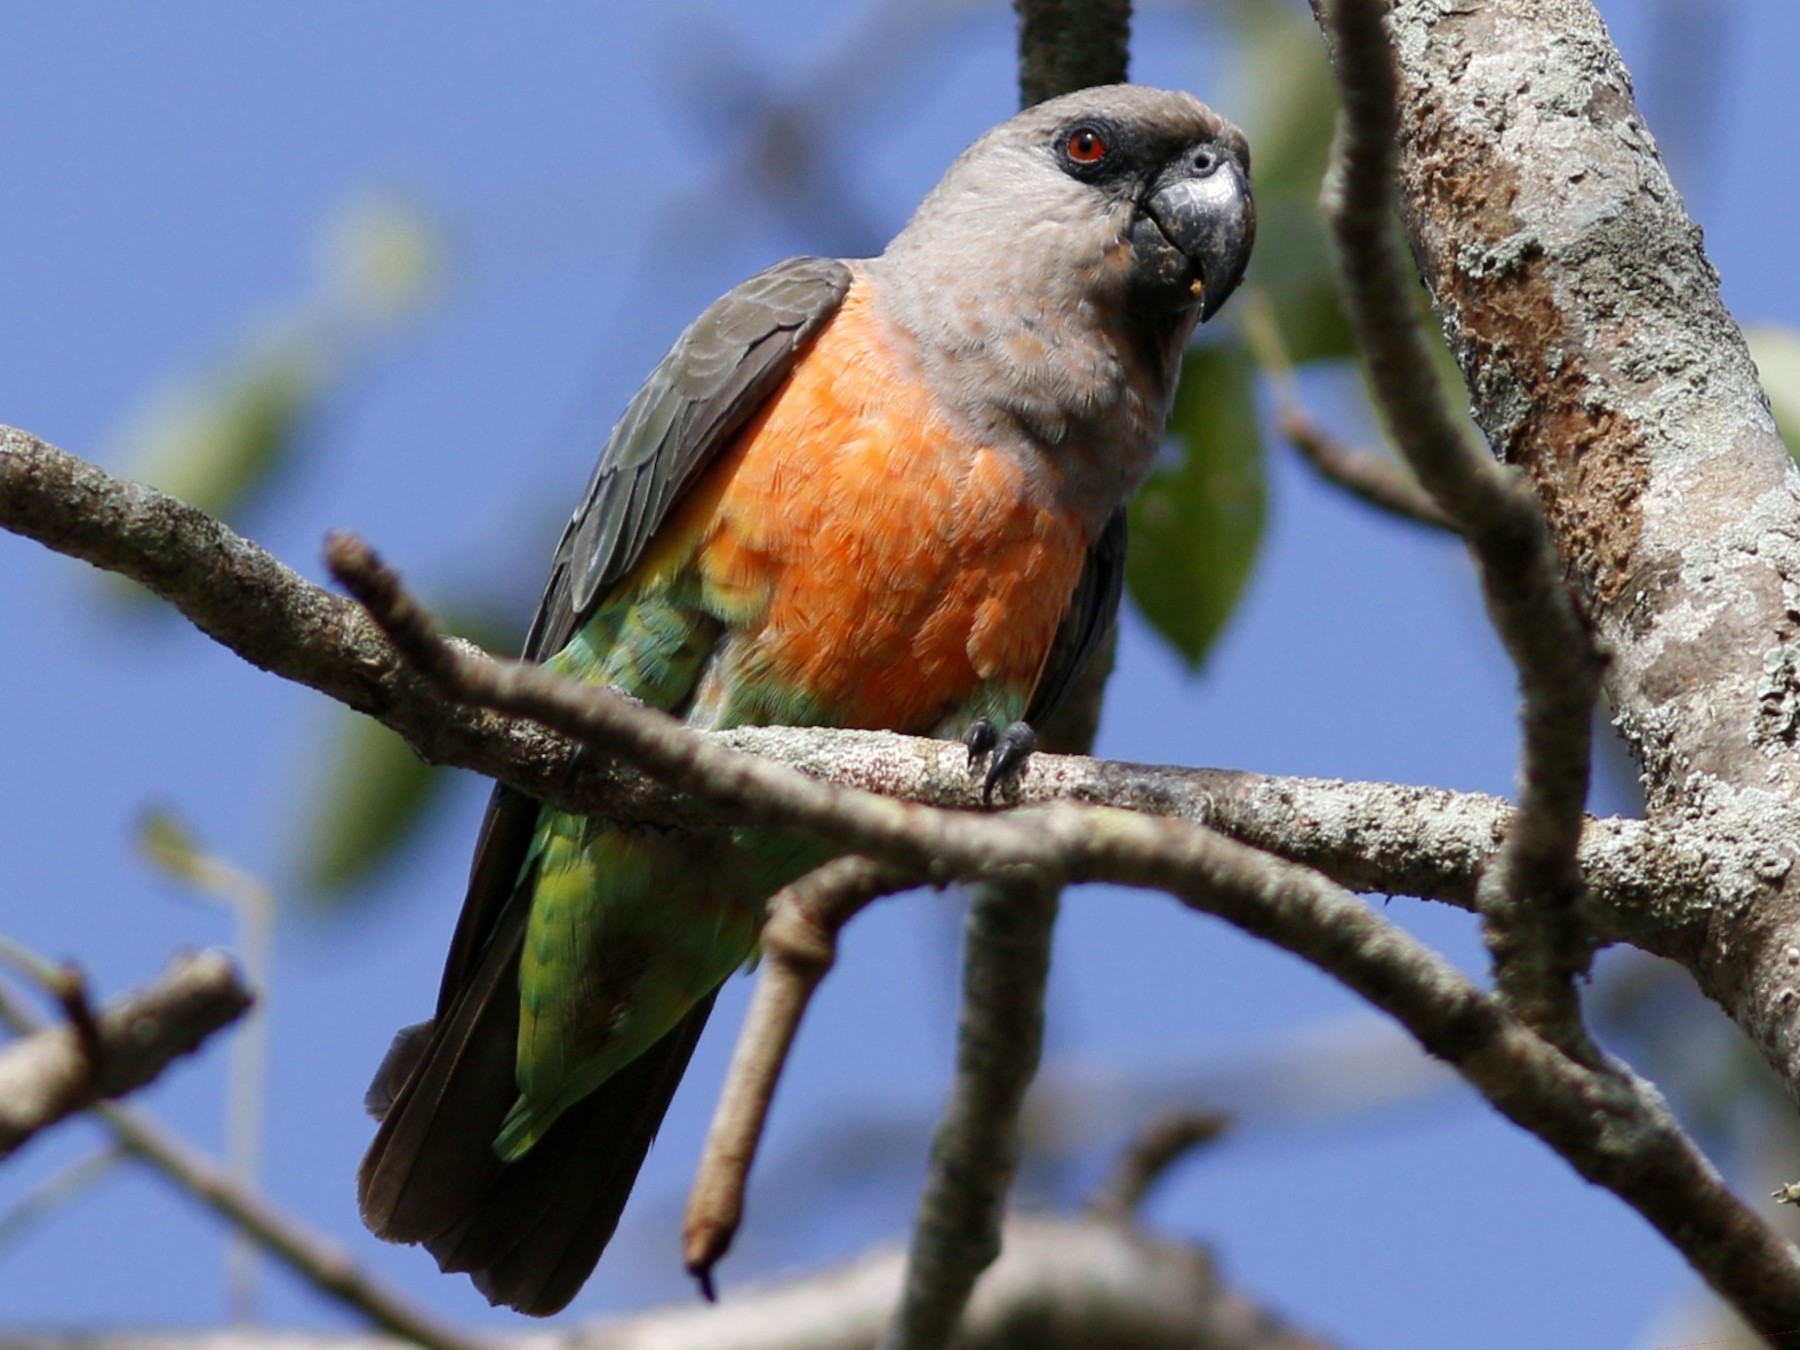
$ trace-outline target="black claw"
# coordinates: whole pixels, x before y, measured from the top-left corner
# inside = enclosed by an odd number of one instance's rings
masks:
[[[969,754],[969,768],[973,770],[978,760],[995,747],[999,740],[999,734],[992,722],[985,717],[979,719],[970,725],[963,739]]]
[[[584,769],[595,757],[595,753],[589,744],[583,742],[577,744],[564,769],[562,779],[564,785],[571,783],[580,771]]]
[[[1016,778],[1036,747],[1036,733],[1028,723],[1019,720],[1010,725],[998,738],[983,785],[983,805],[990,805],[995,786],[1006,779]]]

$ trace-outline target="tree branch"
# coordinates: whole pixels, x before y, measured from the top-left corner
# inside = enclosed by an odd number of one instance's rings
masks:
[[[1702,986],[1756,1041],[1795,1095],[1800,1095],[1800,1012],[1789,954],[1800,946],[1800,878],[1793,867],[1800,830],[1800,479],[1776,432],[1740,331],[1721,304],[1716,277],[1633,101],[1630,77],[1588,0],[1486,0],[1478,6],[1396,0],[1388,18],[1399,56],[1399,189],[1413,251],[1468,381],[1476,416],[1498,454],[1530,475],[1563,563],[1570,569],[1610,657],[1605,686],[1619,725],[1641,762],[1653,820],[1697,825],[1763,859],[1753,884],[1699,902],[1711,912],[1687,961]]]
[[[950,1344],[977,1280],[1000,1253],[1005,1203],[1019,1160],[1019,1123],[1025,1095],[1036,1073],[1043,1046],[1044,1004],[1060,881],[1028,876],[1019,880],[992,880],[976,888],[966,921],[962,1007],[955,1072],[947,1103],[933,1139],[930,1170],[915,1221],[902,1300],[882,1343],[883,1350],[932,1350]]]
[[[1129,57],[1130,0],[1014,0],[1020,22],[1018,39],[1021,107],[1030,107],[1046,99],[1087,87],[1126,81]]]
[[[1277,423],[1281,433],[1320,477],[1381,511],[1432,528],[1455,532],[1447,516],[1404,467],[1382,452],[1350,447],[1335,439],[1307,412],[1301,399],[1286,346],[1267,295],[1255,290],[1238,298],[1239,320],[1252,354],[1270,382],[1277,404]]]
[[[496,715],[457,704],[410,668],[358,606],[315,586],[206,514],[146,488],[126,483],[23,432],[0,427],[0,526],[149,585],[204,631],[252,663],[375,717],[407,739],[424,758],[493,776],[559,808],[669,827],[721,824],[730,814],[601,756],[579,756],[574,743],[527,718]],[[1142,766],[1039,753],[1028,764],[1012,798],[1023,805],[1067,798],[1189,818],[1323,871],[1351,889],[1415,895],[1472,907],[1477,879],[1501,840],[1511,809],[1500,799],[1428,788],[1287,778],[1234,771]],[[1760,833],[1697,831],[1674,819],[1658,830],[1619,820],[1588,823],[1582,855],[1584,917],[1600,935],[1687,962],[1700,950],[1713,912],[1694,896],[1716,897],[1731,912],[1766,893],[1788,864]],[[940,806],[978,807],[979,787],[959,746],[921,738],[809,728],[758,728],[723,734],[718,740],[832,782]]]
[[[358,606],[315,586],[212,517],[153,490],[124,482],[21,431],[0,427],[0,526],[149,586],[209,635],[253,664],[383,721],[429,762],[456,765],[500,779],[558,808],[669,827],[719,824],[726,814],[599,756],[578,756],[575,744],[526,718],[494,715],[452,701],[408,666]],[[1470,903],[1476,875],[1497,843],[1508,807],[1497,799],[1418,788],[1280,778],[1231,771],[1155,768],[1039,753],[1014,789],[1014,801],[1034,804],[1065,796],[1204,821],[1320,867],[1351,887]],[[1661,951],[1682,940],[1682,889],[1703,867],[1715,870],[1721,893],[1750,895],[1762,886],[1766,859],[1737,850],[1733,838],[1711,841],[1704,861],[1690,846],[1678,868],[1665,856],[1676,835],[1650,840],[1631,822],[1611,822],[1589,867],[1592,902],[1609,916],[1601,931]],[[958,807],[979,806],[979,787],[959,746],[921,738],[809,728],[760,728],[727,733],[718,740],[823,778],[908,800]],[[1639,854],[1663,864],[1639,869]]]
[[[1139,1133],[1115,1164],[1114,1169],[1088,1203],[1089,1211],[1123,1219],[1137,1212],[1152,1187],[1179,1161],[1189,1153],[1218,1139],[1230,1127],[1230,1118],[1222,1113],[1186,1110],[1170,1112],[1154,1120]]]
[[[0,1158],[6,1157],[36,1133],[100,1100],[124,1095],[152,1082],[173,1060],[198,1048],[203,1041],[241,1016],[253,1003],[227,956],[215,951],[176,957],[156,981],[119,998],[94,1018],[85,1032],[72,1025],[44,1028],[0,1049]]]
[[[1741,1204],[1668,1113],[1655,1089],[1616,1065],[1591,1070],[1542,1039],[1500,1000],[1483,994],[1438,955],[1313,874],[1216,836],[1168,822],[1106,811],[1107,822],[1087,841],[1066,808],[1049,808],[1057,827],[1043,830],[1059,843],[1104,855],[1082,859],[1109,880],[1166,889],[1192,908],[1217,915],[1314,963],[1402,1023],[1429,1052],[1447,1061],[1503,1114],[1547,1143],[1582,1175],[1633,1205],[1748,1320],[1767,1329],[1800,1324],[1800,1252]]]
[[[278,1258],[326,1295],[364,1314],[375,1326],[430,1350],[488,1350],[484,1343],[435,1322],[360,1270],[337,1246],[247,1191],[186,1143],[144,1115],[103,1100],[91,1108],[125,1151],[140,1159]],[[39,1034],[33,1018],[0,988],[0,1020],[35,1038]],[[229,971],[229,964],[215,953],[192,959],[203,962],[210,956]]]
[[[1143,1350],[1325,1350],[1325,1342],[1291,1330],[1221,1281],[1206,1253],[1107,1221],[1040,1219],[1008,1223],[1005,1252],[976,1293],[960,1334],[959,1350],[1005,1350],[1027,1343],[1035,1350],[1095,1350],[1113,1345]],[[551,1343],[572,1350],[872,1350],[899,1294],[904,1253],[896,1247],[875,1252],[831,1271],[745,1291],[718,1305],[683,1304],[579,1327],[550,1338],[541,1329],[495,1337],[491,1345],[507,1350],[543,1350]],[[398,1342],[374,1336],[237,1328],[210,1333],[0,1334],[0,1350],[392,1350]]]
[[[740,1033],[702,1153],[684,1219],[683,1259],[709,1301],[713,1298],[712,1270],[727,1252],[742,1219],[748,1176],[761,1140],[776,1087],[813,992],[835,961],[837,936],[846,922],[873,900],[914,884],[917,878],[859,857],[846,857],[817,868],[771,897],[760,937],[762,953],[755,990]]]

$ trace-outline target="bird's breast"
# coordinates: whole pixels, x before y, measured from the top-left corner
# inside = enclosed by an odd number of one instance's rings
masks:
[[[781,389],[684,500],[666,535],[691,542],[682,569],[697,577],[705,606],[725,622],[726,637],[694,697],[691,720],[712,725],[794,721],[928,733],[997,691],[1022,707],[1037,679],[1084,564],[1088,531],[1058,501],[1046,469],[1011,451],[977,443],[942,416],[916,370],[878,319],[866,283],[854,288]]]

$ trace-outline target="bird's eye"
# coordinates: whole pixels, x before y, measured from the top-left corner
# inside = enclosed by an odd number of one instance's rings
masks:
[[[1096,165],[1104,159],[1108,149],[1104,139],[1096,130],[1090,127],[1080,127],[1071,132],[1065,145],[1065,152],[1072,163],[1087,166]]]

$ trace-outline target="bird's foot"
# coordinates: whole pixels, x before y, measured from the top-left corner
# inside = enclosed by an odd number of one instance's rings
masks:
[[[597,755],[587,742],[578,742],[565,764],[561,776],[561,782],[565,788],[571,784],[580,773],[587,769]]]
[[[570,786],[579,774],[588,770],[601,754],[594,746],[585,741],[578,741],[573,752],[565,763],[560,780],[564,787]],[[607,692],[639,708],[646,706],[643,701],[617,685],[609,684],[604,686]]]
[[[983,784],[982,799],[984,806],[990,805],[995,786],[1007,779],[1016,779],[1036,747],[1036,733],[1030,725],[1023,721],[1014,722],[1003,731],[998,731],[990,720],[982,717],[972,724],[965,734],[964,743],[968,750],[970,769],[974,770],[981,757],[992,752]]]

